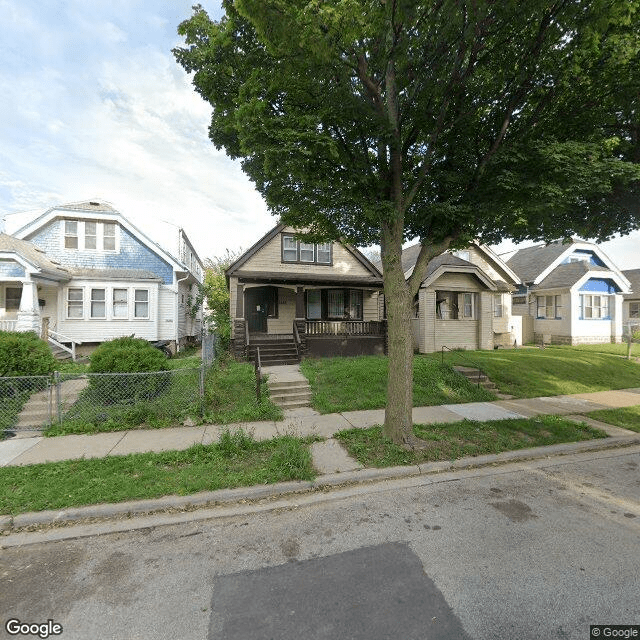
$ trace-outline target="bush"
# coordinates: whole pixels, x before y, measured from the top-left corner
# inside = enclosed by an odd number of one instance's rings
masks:
[[[120,402],[131,402],[142,399],[150,399],[162,393],[170,384],[168,374],[160,373],[167,370],[167,358],[163,353],[144,340],[131,337],[123,337],[103,343],[95,350],[90,359],[89,373],[105,375],[91,377],[90,386],[95,395],[96,400],[103,404],[112,404]],[[135,376],[107,375],[129,373],[150,374]]]
[[[46,342],[42,340],[33,332],[8,332],[0,331],[0,377],[31,376],[47,375],[54,371],[57,362]]]

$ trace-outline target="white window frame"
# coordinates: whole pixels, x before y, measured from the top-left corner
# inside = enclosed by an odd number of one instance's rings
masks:
[[[106,221],[102,223],[102,251],[109,252],[116,252],[118,247],[117,239],[118,237],[118,226],[116,222]],[[107,248],[107,239],[113,239],[113,248]],[[107,225],[113,227],[113,235],[106,233]]]
[[[63,245],[64,249],[77,250],[79,249],[80,241],[79,235],[80,237],[79,229],[80,223],[78,220],[68,219],[64,219],[63,224]],[[68,246],[67,241],[69,239],[75,240],[75,246]],[[69,228],[71,225],[75,225],[75,230],[70,230]]]
[[[134,311],[133,318],[135,320],[141,320],[150,318],[150,290],[146,288],[134,288],[133,291],[133,313]],[[146,304],[146,315],[138,315],[138,304]],[[143,292],[146,293],[146,300],[138,300],[137,297],[139,292]]]
[[[503,318],[504,309],[503,298],[502,294],[494,294],[494,318]]]
[[[316,262],[319,264],[331,264],[331,243],[320,243],[316,245]],[[321,255],[326,254],[326,260],[321,260]]]
[[[295,236],[285,235],[283,237],[282,254],[282,258],[284,262],[298,262],[298,242]],[[295,255],[292,259],[291,252],[294,252]],[[293,243],[293,246],[287,246],[288,242],[289,244]]]
[[[606,294],[582,294],[581,297],[582,319],[589,320],[611,320],[611,305],[610,296]]]
[[[90,287],[90,293],[89,318],[92,319],[105,320],[107,317],[107,309],[106,300],[107,292],[106,288],[102,287]],[[94,311],[94,304],[101,305],[103,310],[102,315],[97,315]],[[102,298],[94,298],[96,292],[102,292]]]
[[[300,241],[299,244],[299,261],[306,263],[315,263],[315,247],[314,243],[307,243]],[[303,258],[304,253],[307,253],[311,253],[310,260],[308,256]]]
[[[640,318],[640,302],[630,302],[629,305],[629,318]]]
[[[71,320],[80,320],[84,319],[84,287],[68,287],[66,295],[66,302],[65,306],[66,310],[66,319]],[[72,305],[75,308],[80,308],[80,316],[73,316],[69,313]],[[72,300],[70,297],[71,291],[79,291],[81,296],[79,299]]]
[[[559,314],[559,310],[561,307],[561,295],[545,295],[536,297],[536,318],[541,319],[547,319],[551,320],[556,319],[560,319]]]
[[[475,295],[469,292],[465,292],[460,294],[462,297],[462,303],[460,306],[462,310],[462,319],[475,319]],[[467,313],[468,306],[470,313]]]
[[[85,250],[97,250],[98,244],[98,221],[83,221],[84,230],[83,241]],[[87,229],[89,225],[94,225],[94,233],[88,233]],[[87,242],[88,238],[93,238],[93,246],[87,246]]]
[[[116,320],[129,320],[129,289],[121,287],[113,287],[111,291],[111,299],[112,303],[111,314],[111,319]],[[116,292],[122,292],[123,290],[125,294],[125,300],[116,300]],[[115,312],[118,306],[125,311],[124,315],[119,315]]]

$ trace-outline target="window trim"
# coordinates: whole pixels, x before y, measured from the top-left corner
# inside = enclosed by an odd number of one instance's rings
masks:
[[[89,304],[89,318],[92,320],[107,320],[107,287],[90,287]],[[102,303],[103,307],[103,315],[94,315],[94,303]],[[103,292],[103,299],[94,299],[94,292]]]
[[[628,317],[633,319],[640,318],[640,302],[634,302],[629,302],[629,313]],[[632,311],[635,306],[635,313]]]
[[[111,315],[110,319],[116,321],[125,320],[129,320],[129,293],[130,289],[123,287],[111,287]],[[124,316],[119,316],[115,314],[116,304],[124,305],[125,311],[126,312]],[[125,301],[115,301],[115,295],[116,291],[125,291]]]
[[[109,253],[118,253],[120,249],[119,242],[120,235],[118,232],[119,224],[117,221],[93,219],[62,218],[62,249],[70,251],[79,251]],[[114,231],[114,235],[105,235],[105,225],[113,225]],[[86,228],[87,223],[96,225],[95,232],[87,235]],[[75,234],[67,232],[67,223],[74,223],[76,226]],[[105,238],[112,238],[113,242],[114,248],[105,248]],[[95,238],[95,248],[87,247],[87,237]],[[75,247],[67,246],[67,238],[75,238]]]
[[[4,299],[3,306],[6,312],[16,312],[20,310],[20,306],[22,295],[22,287],[16,287],[7,285],[4,289]],[[8,290],[15,290],[21,292],[17,298],[17,305],[14,309],[13,305],[10,309],[7,305],[8,297]],[[13,301],[16,298],[12,298]]]
[[[307,289],[305,292],[305,319],[309,321],[330,321],[334,322],[345,321],[364,321],[364,290],[356,288],[350,288],[330,287],[328,288],[319,288]],[[341,292],[342,296],[342,315],[338,316],[333,315],[329,316],[329,292]],[[320,318],[310,318],[308,314],[309,304],[309,292],[319,292],[320,314]],[[354,317],[348,314],[348,310],[352,308],[351,301],[354,294],[359,298],[355,306],[357,310],[359,304],[359,317]]]
[[[493,301],[493,312],[494,318],[504,318],[504,302],[502,294],[494,294]]]
[[[133,320],[146,320],[150,319],[150,297],[149,293],[151,291],[147,288],[141,288],[133,287]],[[137,315],[137,306],[140,302],[146,304],[146,316],[141,316]],[[146,292],[147,295],[146,300],[137,300],[135,295],[139,292]]]
[[[592,293],[588,294],[581,294],[580,297],[581,320],[594,320],[598,321],[602,320],[609,321],[612,319],[611,314],[611,295],[599,293]],[[592,309],[592,315],[589,317],[586,316],[586,309],[588,308]],[[598,317],[593,317],[593,309],[597,309],[599,313]],[[600,303],[598,306],[594,306],[595,298],[600,298]],[[587,298],[591,298],[591,305],[586,305]],[[602,315],[603,309],[606,309],[606,315]],[[606,300],[606,306],[602,304],[602,300]]]
[[[66,302],[65,306],[66,314],[66,319],[74,321],[79,320],[84,320],[85,316],[84,311],[84,306],[85,294],[84,296],[85,287],[67,287],[66,292]],[[79,316],[71,316],[69,312],[71,307],[72,302],[74,307],[78,307],[81,312]],[[80,299],[75,300],[71,300],[70,295],[71,291],[80,291],[81,296]]]
[[[281,263],[286,264],[313,264],[323,266],[333,266],[333,242],[317,243],[306,243],[298,239],[295,234],[287,233],[281,233]],[[287,259],[285,258],[285,239],[290,239],[294,241],[296,246],[296,259]],[[318,261],[318,246],[325,246],[329,245],[329,262]],[[301,245],[313,246],[313,260],[306,260],[302,259],[301,254],[302,250]],[[287,247],[286,251],[293,252],[293,247]]]

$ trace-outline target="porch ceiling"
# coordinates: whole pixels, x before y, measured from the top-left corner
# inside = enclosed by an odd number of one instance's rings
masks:
[[[297,274],[269,272],[238,272],[234,274],[240,283],[286,284],[302,286],[306,284],[333,286],[360,286],[372,288],[382,289],[383,285],[381,278],[356,276],[344,276],[336,277],[335,274],[328,275],[316,274]]]

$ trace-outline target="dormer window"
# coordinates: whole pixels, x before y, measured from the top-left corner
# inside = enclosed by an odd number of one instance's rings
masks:
[[[307,243],[299,240],[293,235],[288,235],[282,234],[282,262],[289,263],[297,263],[320,264],[331,265],[332,261],[332,243]]]
[[[64,244],[65,248],[70,249],[78,249],[78,221],[72,220],[65,220],[64,225],[65,225],[64,234]]]
[[[88,220],[70,220],[64,220],[64,237],[63,241],[65,249],[72,249],[82,251],[117,251],[117,223]]]

